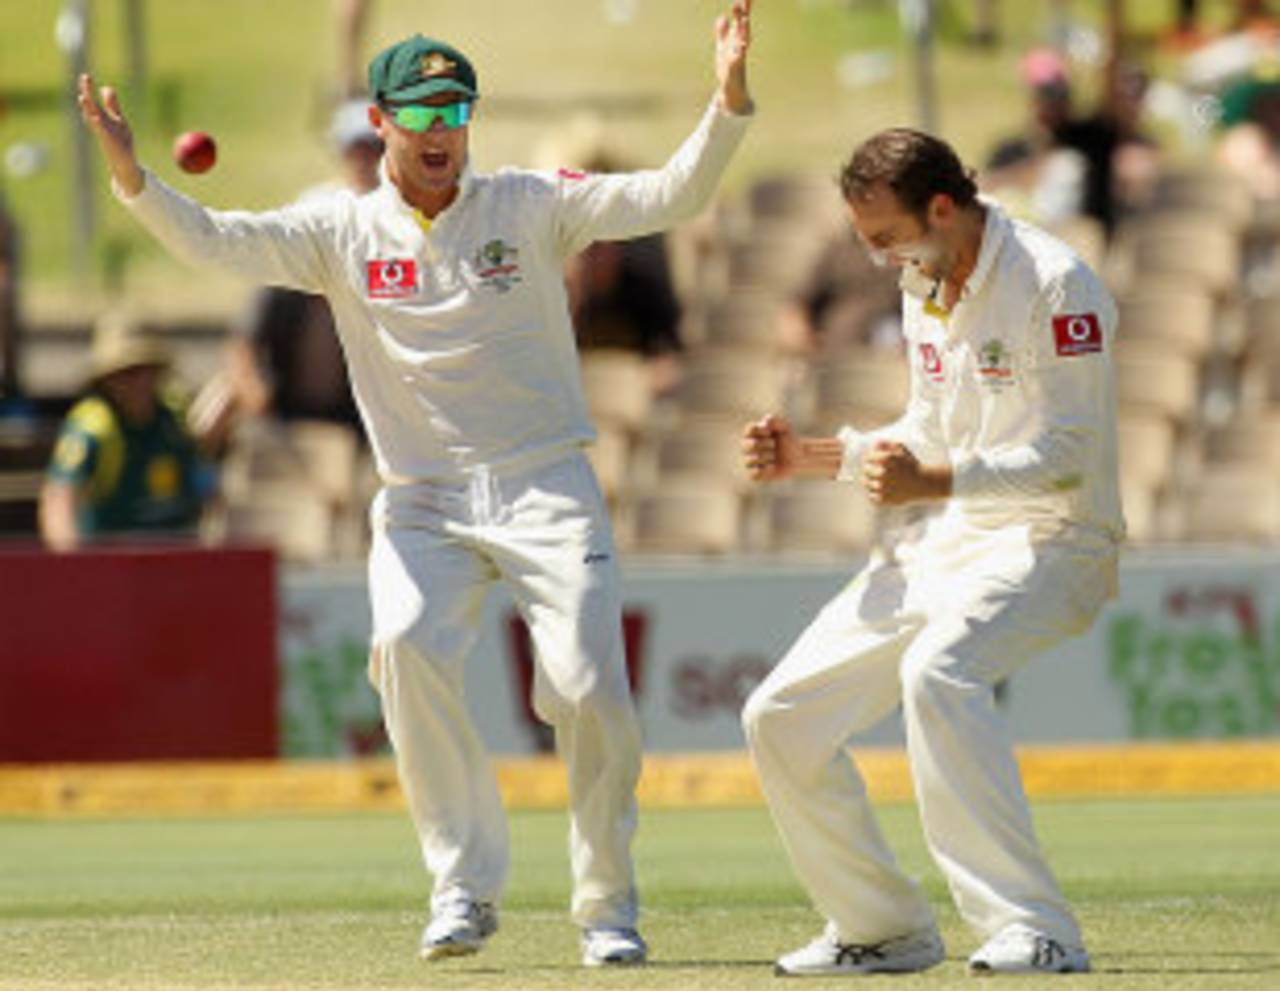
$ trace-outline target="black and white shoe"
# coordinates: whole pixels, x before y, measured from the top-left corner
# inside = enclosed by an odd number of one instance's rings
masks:
[[[916,972],[928,969],[943,961],[945,950],[940,935],[933,929],[871,943],[855,943],[841,940],[830,925],[822,935],[807,945],[778,959],[775,965],[775,974],[779,976],[819,976]]]
[[[1091,969],[1090,958],[1083,946],[1066,945],[1020,922],[1003,928],[970,957],[968,966],[970,973],[978,975],[998,973],[1084,973]]]

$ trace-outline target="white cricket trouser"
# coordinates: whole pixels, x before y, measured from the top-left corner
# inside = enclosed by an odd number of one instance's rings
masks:
[[[1020,529],[966,532],[953,527],[916,547],[909,562],[876,558],[814,621],[746,703],[742,720],[765,795],[796,873],[818,909],[847,941],[874,942],[931,927],[934,916],[918,887],[898,866],[877,825],[862,779],[846,749],[852,735],[870,728],[902,703],[908,751],[925,838],[964,919],[987,938],[1012,922],[1023,922],[1067,944],[1080,945],[1080,930],[1038,847],[1010,738],[995,704],[993,687],[1032,657],[1086,629],[1114,589],[1115,550],[1032,543]]]
[[[555,729],[556,745],[569,770],[572,917],[581,926],[633,926],[638,908],[629,846],[636,824],[635,788],[641,765],[640,733],[627,679],[621,627],[620,576],[607,512],[589,462],[576,450],[552,463],[508,475],[478,472],[467,486],[418,485],[386,487],[372,507],[373,537],[369,568],[374,634],[372,676],[380,692],[385,722],[396,754],[399,777],[434,884],[432,900],[436,907],[462,897],[497,902],[509,868],[509,839],[496,779],[464,700],[464,662],[477,640],[484,597],[493,580],[504,580],[530,630],[537,657],[533,708]]]

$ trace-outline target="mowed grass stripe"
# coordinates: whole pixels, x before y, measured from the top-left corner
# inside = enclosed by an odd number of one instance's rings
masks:
[[[408,823],[401,813],[146,820],[11,820],[0,823],[0,991],[147,988],[206,991],[222,988],[514,988],[745,989],[777,986],[769,965],[775,955],[812,936],[819,923],[791,876],[769,818],[761,808],[650,810],[642,814],[636,856],[654,965],[641,971],[595,974],[577,966],[576,932],[567,916],[568,872],[563,812],[516,812],[512,818],[512,875],[499,934],[481,956],[427,967],[415,958],[428,888]],[[1280,984],[1280,848],[1280,795],[1212,799],[1172,799],[1037,802],[1039,833],[1089,933],[1098,973],[1070,980],[1071,988],[1272,990]],[[894,989],[950,987],[963,980],[963,960],[978,940],[958,919],[923,845],[912,805],[891,803],[880,810],[885,831],[906,869],[920,877],[937,910],[949,948],[949,961],[931,973],[894,980]],[[1042,985],[1001,979],[1001,990]]]

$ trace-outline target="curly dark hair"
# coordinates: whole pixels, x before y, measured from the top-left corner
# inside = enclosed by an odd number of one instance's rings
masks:
[[[968,207],[976,201],[977,188],[972,171],[965,168],[954,150],[945,142],[926,133],[908,128],[892,128],[876,134],[856,148],[839,177],[840,190],[847,201],[864,198],[875,184],[883,182],[892,190],[903,207],[921,219],[925,217],[929,203],[936,194],[946,194],[958,207]]]

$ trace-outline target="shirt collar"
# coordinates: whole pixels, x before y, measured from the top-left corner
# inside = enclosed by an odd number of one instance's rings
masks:
[[[459,176],[458,185],[458,194],[450,204],[434,218],[428,218],[406,201],[387,173],[387,163],[385,157],[379,166],[380,188],[387,201],[400,212],[407,215],[426,232],[443,221],[455,211],[473,193],[475,186],[475,177],[469,163],[465,165]]]
[[[961,292],[960,302],[969,299],[981,290],[995,265],[995,261],[1010,225],[1009,217],[994,200],[981,195],[978,200],[985,211],[985,219],[978,259]],[[941,283],[923,275],[913,267],[905,266],[900,273],[899,287],[901,291],[936,307]],[[945,311],[937,309],[938,313],[945,315]]]
[[[973,270],[967,279],[961,295],[962,300],[970,298],[981,290],[995,266],[996,260],[1009,229],[1010,223],[1008,216],[994,200],[981,195],[978,200],[986,212],[985,222],[978,259]]]

